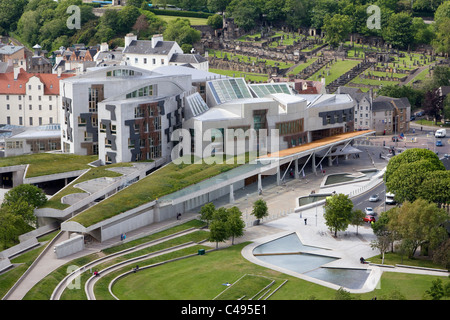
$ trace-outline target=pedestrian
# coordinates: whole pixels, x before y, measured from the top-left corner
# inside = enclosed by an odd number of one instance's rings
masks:
[[[121,241],[123,241],[124,240],[124,236],[122,232],[121,237]]]

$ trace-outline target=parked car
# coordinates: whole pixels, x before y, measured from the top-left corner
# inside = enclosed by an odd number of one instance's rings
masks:
[[[365,214],[368,215],[375,215],[375,213],[372,207],[366,207],[365,210]]]
[[[437,140],[436,142],[436,146],[440,147],[444,145],[443,144],[441,140]]]
[[[376,221],[374,216],[370,215],[367,215],[363,218],[364,222],[373,222],[371,221],[375,222]]]
[[[369,201],[372,202],[377,202],[379,200],[379,196],[375,194],[375,195],[370,196]]]

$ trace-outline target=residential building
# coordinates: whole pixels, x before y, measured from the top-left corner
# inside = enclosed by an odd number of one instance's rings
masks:
[[[70,77],[70,75],[61,75],[42,73],[28,73],[19,67],[15,67],[13,72],[5,73],[0,73],[0,124],[16,125],[30,127],[47,124],[60,123],[60,118],[59,109],[60,105],[59,98],[60,80]]]
[[[355,130],[365,130],[372,129],[373,123],[373,114],[372,110],[373,98],[373,91],[362,92],[359,88],[347,87],[339,87],[336,93],[348,94],[354,99],[356,103],[354,112]]]
[[[373,114],[373,120],[372,129],[376,131],[377,134],[399,134],[408,132],[410,127],[411,106],[408,99],[406,97],[402,98],[394,98],[382,96],[379,96],[373,100],[372,110]]]
[[[404,133],[408,131],[411,111],[411,106],[407,98],[395,98],[380,96],[374,98],[374,94],[372,90],[363,93],[359,88],[344,87],[339,87],[337,93],[348,93],[356,102],[354,118],[355,120],[355,130],[375,130],[377,134],[389,134]]]
[[[2,62],[6,62],[11,61],[12,65],[16,65],[23,68],[25,71],[27,68],[27,62],[25,48],[24,46],[7,45],[0,44],[0,61]]]
[[[141,68],[148,70],[153,70],[161,66],[174,65],[178,66],[183,65],[189,65],[197,69],[208,71],[209,67],[208,60],[199,54],[184,54],[179,45],[174,41],[164,41],[162,35],[154,35],[151,40],[137,40],[137,36],[133,34],[127,34],[125,38],[125,47],[123,51],[125,62],[128,65]]]

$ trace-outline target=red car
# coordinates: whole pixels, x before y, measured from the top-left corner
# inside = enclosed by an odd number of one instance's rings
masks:
[[[374,216],[370,215],[366,215],[363,220],[366,222],[373,222],[371,221],[375,222],[376,221]]]

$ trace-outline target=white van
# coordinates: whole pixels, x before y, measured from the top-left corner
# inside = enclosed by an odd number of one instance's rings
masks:
[[[446,135],[446,129],[440,129],[435,132],[435,137],[438,138],[444,138]]]
[[[395,204],[394,196],[396,196],[392,193],[386,193],[386,198],[385,200],[386,204],[390,204],[391,205]]]

